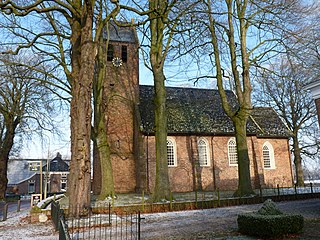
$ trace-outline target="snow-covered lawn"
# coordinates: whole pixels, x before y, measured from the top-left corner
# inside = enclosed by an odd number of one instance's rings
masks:
[[[163,213],[145,214],[141,215],[144,219],[141,224],[141,239],[147,239],[206,239],[249,239],[251,238],[240,237],[237,233],[237,225],[236,220],[239,213],[249,212],[258,210],[262,204],[257,204],[253,205],[244,205],[231,207],[202,210]],[[14,212],[9,213],[7,221],[0,222],[0,240],[59,240],[58,233],[54,231],[53,225],[50,220],[45,223],[30,224],[28,218],[29,210],[25,209],[18,213]],[[320,219],[320,199],[309,199],[309,200],[285,202],[276,203],[281,210],[285,212],[301,213],[307,219]]]
[[[25,209],[20,212],[12,212],[8,213],[8,219],[5,221],[0,221],[0,239],[3,240],[58,240],[58,233],[54,231],[54,228],[50,220],[45,223],[30,224],[30,220],[28,216],[30,209]]]

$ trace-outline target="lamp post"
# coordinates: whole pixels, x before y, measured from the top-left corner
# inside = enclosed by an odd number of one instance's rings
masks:
[[[44,195],[44,199],[46,199],[47,198],[48,186],[49,170],[50,172],[49,167],[50,169],[49,153],[49,147],[48,149],[48,154],[47,158],[46,162],[47,160],[46,167],[47,165],[46,169],[45,184]]]
[[[48,186],[49,171],[50,165],[50,139],[47,135],[44,136],[47,136],[49,141],[48,148],[48,153],[46,161],[46,169],[45,184],[44,195],[44,199],[46,199],[47,198]]]

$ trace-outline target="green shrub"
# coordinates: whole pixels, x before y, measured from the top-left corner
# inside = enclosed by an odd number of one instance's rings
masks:
[[[33,213],[41,213],[42,212],[41,208],[38,207],[38,206],[34,206],[32,207],[30,212]]]
[[[298,233],[302,231],[304,222],[303,216],[296,214],[290,214],[268,215],[263,215],[255,213],[250,213],[248,214],[244,214],[238,215],[238,220],[237,218],[239,232],[243,234],[254,236],[265,237],[277,237],[282,236],[288,234]]]

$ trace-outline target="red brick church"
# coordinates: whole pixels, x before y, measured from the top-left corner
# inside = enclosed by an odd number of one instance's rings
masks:
[[[142,191],[152,192],[155,181],[155,133],[153,105],[154,86],[145,86],[139,85],[139,62],[138,51],[139,45],[135,28],[121,28],[111,25],[110,30],[105,32],[105,38],[109,40],[107,59],[107,75],[104,87],[107,110],[105,114],[107,125],[116,192],[120,193]],[[238,182],[236,145],[233,125],[222,109],[220,97],[217,90],[192,88],[167,87],[168,131],[167,147],[169,172],[171,188],[172,192],[185,192],[197,190],[211,191],[215,189],[236,189]],[[247,124],[247,140],[251,165],[251,177],[254,188],[265,187],[274,187],[278,184],[282,187],[288,187],[293,185],[292,167],[290,157],[287,128],[272,108],[259,107],[254,109]],[[98,163],[94,161],[94,184],[99,184],[99,173],[96,169]],[[236,96],[228,90],[228,99],[236,106]]]

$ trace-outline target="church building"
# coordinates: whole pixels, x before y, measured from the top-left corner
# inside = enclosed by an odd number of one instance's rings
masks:
[[[155,182],[155,137],[154,114],[154,86],[139,85],[139,56],[138,52],[139,44],[135,28],[122,28],[111,24],[108,31],[104,31],[104,37],[109,40],[107,52],[107,74],[104,84],[104,91],[106,110],[105,114],[116,192],[120,193],[145,191],[152,192]],[[232,190],[237,189],[238,181],[238,163],[234,128],[232,123],[223,110],[218,90],[208,89],[173,87],[167,87],[168,130],[167,149],[170,183],[172,192],[185,192],[198,190],[211,191],[216,189],[225,190]],[[293,185],[293,179],[287,129],[273,108],[258,107],[254,108],[247,124],[247,141],[249,153],[252,184],[254,188],[277,187],[289,187]],[[98,163],[94,160],[94,177],[93,184],[99,185]],[[228,99],[236,108],[237,104],[236,97],[232,91],[227,91]]]

